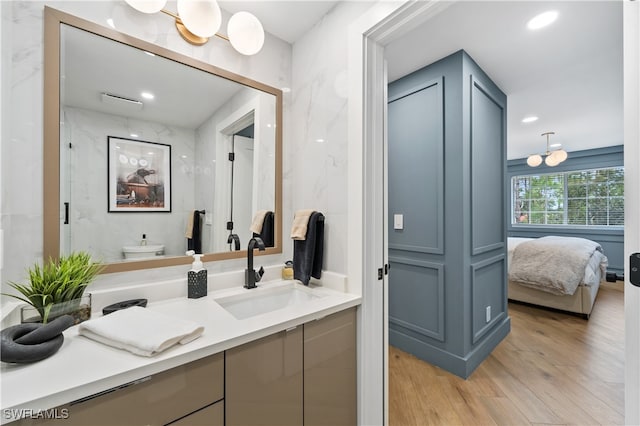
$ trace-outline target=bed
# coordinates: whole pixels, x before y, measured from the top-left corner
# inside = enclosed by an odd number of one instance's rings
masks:
[[[580,314],[587,320],[591,314],[600,283],[606,272],[607,259],[598,243],[581,238],[548,236],[537,239],[530,238],[508,237],[508,300],[526,303]]]

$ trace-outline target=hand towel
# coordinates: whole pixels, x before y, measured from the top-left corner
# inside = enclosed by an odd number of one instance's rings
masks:
[[[254,216],[253,219],[252,223],[249,229],[254,233],[259,234],[261,234],[264,221],[266,213],[269,211],[265,210],[258,210]]]
[[[319,279],[321,276],[321,272],[323,260],[324,232],[324,215],[319,212],[313,212],[309,219],[306,235],[304,240],[294,240],[293,266],[294,272],[294,278],[300,280],[303,284],[308,285],[311,277]]]
[[[186,238],[191,239],[193,235],[193,228],[194,224],[193,220],[194,216],[193,214],[189,215],[188,214],[188,218],[186,230],[185,234]]]
[[[201,214],[204,215],[203,211],[198,210],[194,210],[192,216],[192,236],[187,238],[187,249],[192,250],[196,253],[202,253],[202,242],[201,221],[202,219]]]
[[[261,232],[257,233],[253,232],[253,237],[260,237],[263,241],[265,247],[274,247],[274,213],[271,211],[267,211],[264,217],[264,222],[263,220]]]
[[[191,342],[203,333],[204,327],[194,322],[173,317],[141,307],[134,306],[130,308],[120,310],[105,316],[83,322],[79,326],[79,334],[104,344],[129,351],[135,354],[149,357],[157,354],[178,343],[183,344]]]
[[[291,238],[294,240],[304,240],[307,232],[307,228],[310,217],[314,210],[310,209],[306,209],[304,210],[299,210],[295,212],[294,218],[291,231]]]

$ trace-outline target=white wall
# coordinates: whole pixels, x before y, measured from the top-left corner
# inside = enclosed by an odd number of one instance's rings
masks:
[[[34,263],[42,261],[42,199],[43,69],[43,10],[46,5],[106,26],[106,20],[111,17],[116,24],[116,29],[153,43],[275,87],[291,87],[291,45],[267,33],[264,49],[258,54],[249,58],[239,54],[227,43],[217,38],[200,47],[187,44],[176,31],[173,20],[163,14],[142,15],[120,0],[98,1],[22,1],[0,2],[2,9],[2,158],[1,178],[2,182],[1,227],[4,231],[5,267],[2,272],[2,291],[10,291],[6,283],[11,280],[23,281],[25,277],[25,269]],[[189,265],[179,267],[145,270],[128,273],[101,275],[93,287],[112,286],[122,282],[141,283],[186,275]],[[241,269],[246,261],[239,259],[234,261],[216,262],[205,265],[211,272]],[[285,212],[289,205],[290,185],[285,180],[283,201]],[[265,265],[283,262],[284,256],[261,257]],[[289,96],[284,97],[285,143],[290,138],[286,131]],[[168,8],[175,7],[175,3],[169,3]],[[285,174],[288,162],[285,157]]]

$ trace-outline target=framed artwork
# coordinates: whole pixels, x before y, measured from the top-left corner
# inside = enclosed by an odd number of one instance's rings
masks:
[[[108,136],[108,212],[171,212],[171,146],[158,143]]]

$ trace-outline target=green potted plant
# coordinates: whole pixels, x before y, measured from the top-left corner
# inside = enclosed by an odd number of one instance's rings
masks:
[[[22,322],[46,322],[64,314],[71,314],[75,319],[76,324],[90,318],[91,311],[90,294],[83,295],[86,288],[103,269],[103,265],[93,262],[90,255],[85,252],[75,252],[56,260],[50,260],[41,267],[36,263],[28,272],[30,284],[25,285],[9,281],[10,286],[17,290],[22,296],[10,294],[5,294],[21,300],[32,306],[23,308],[22,317]]]

